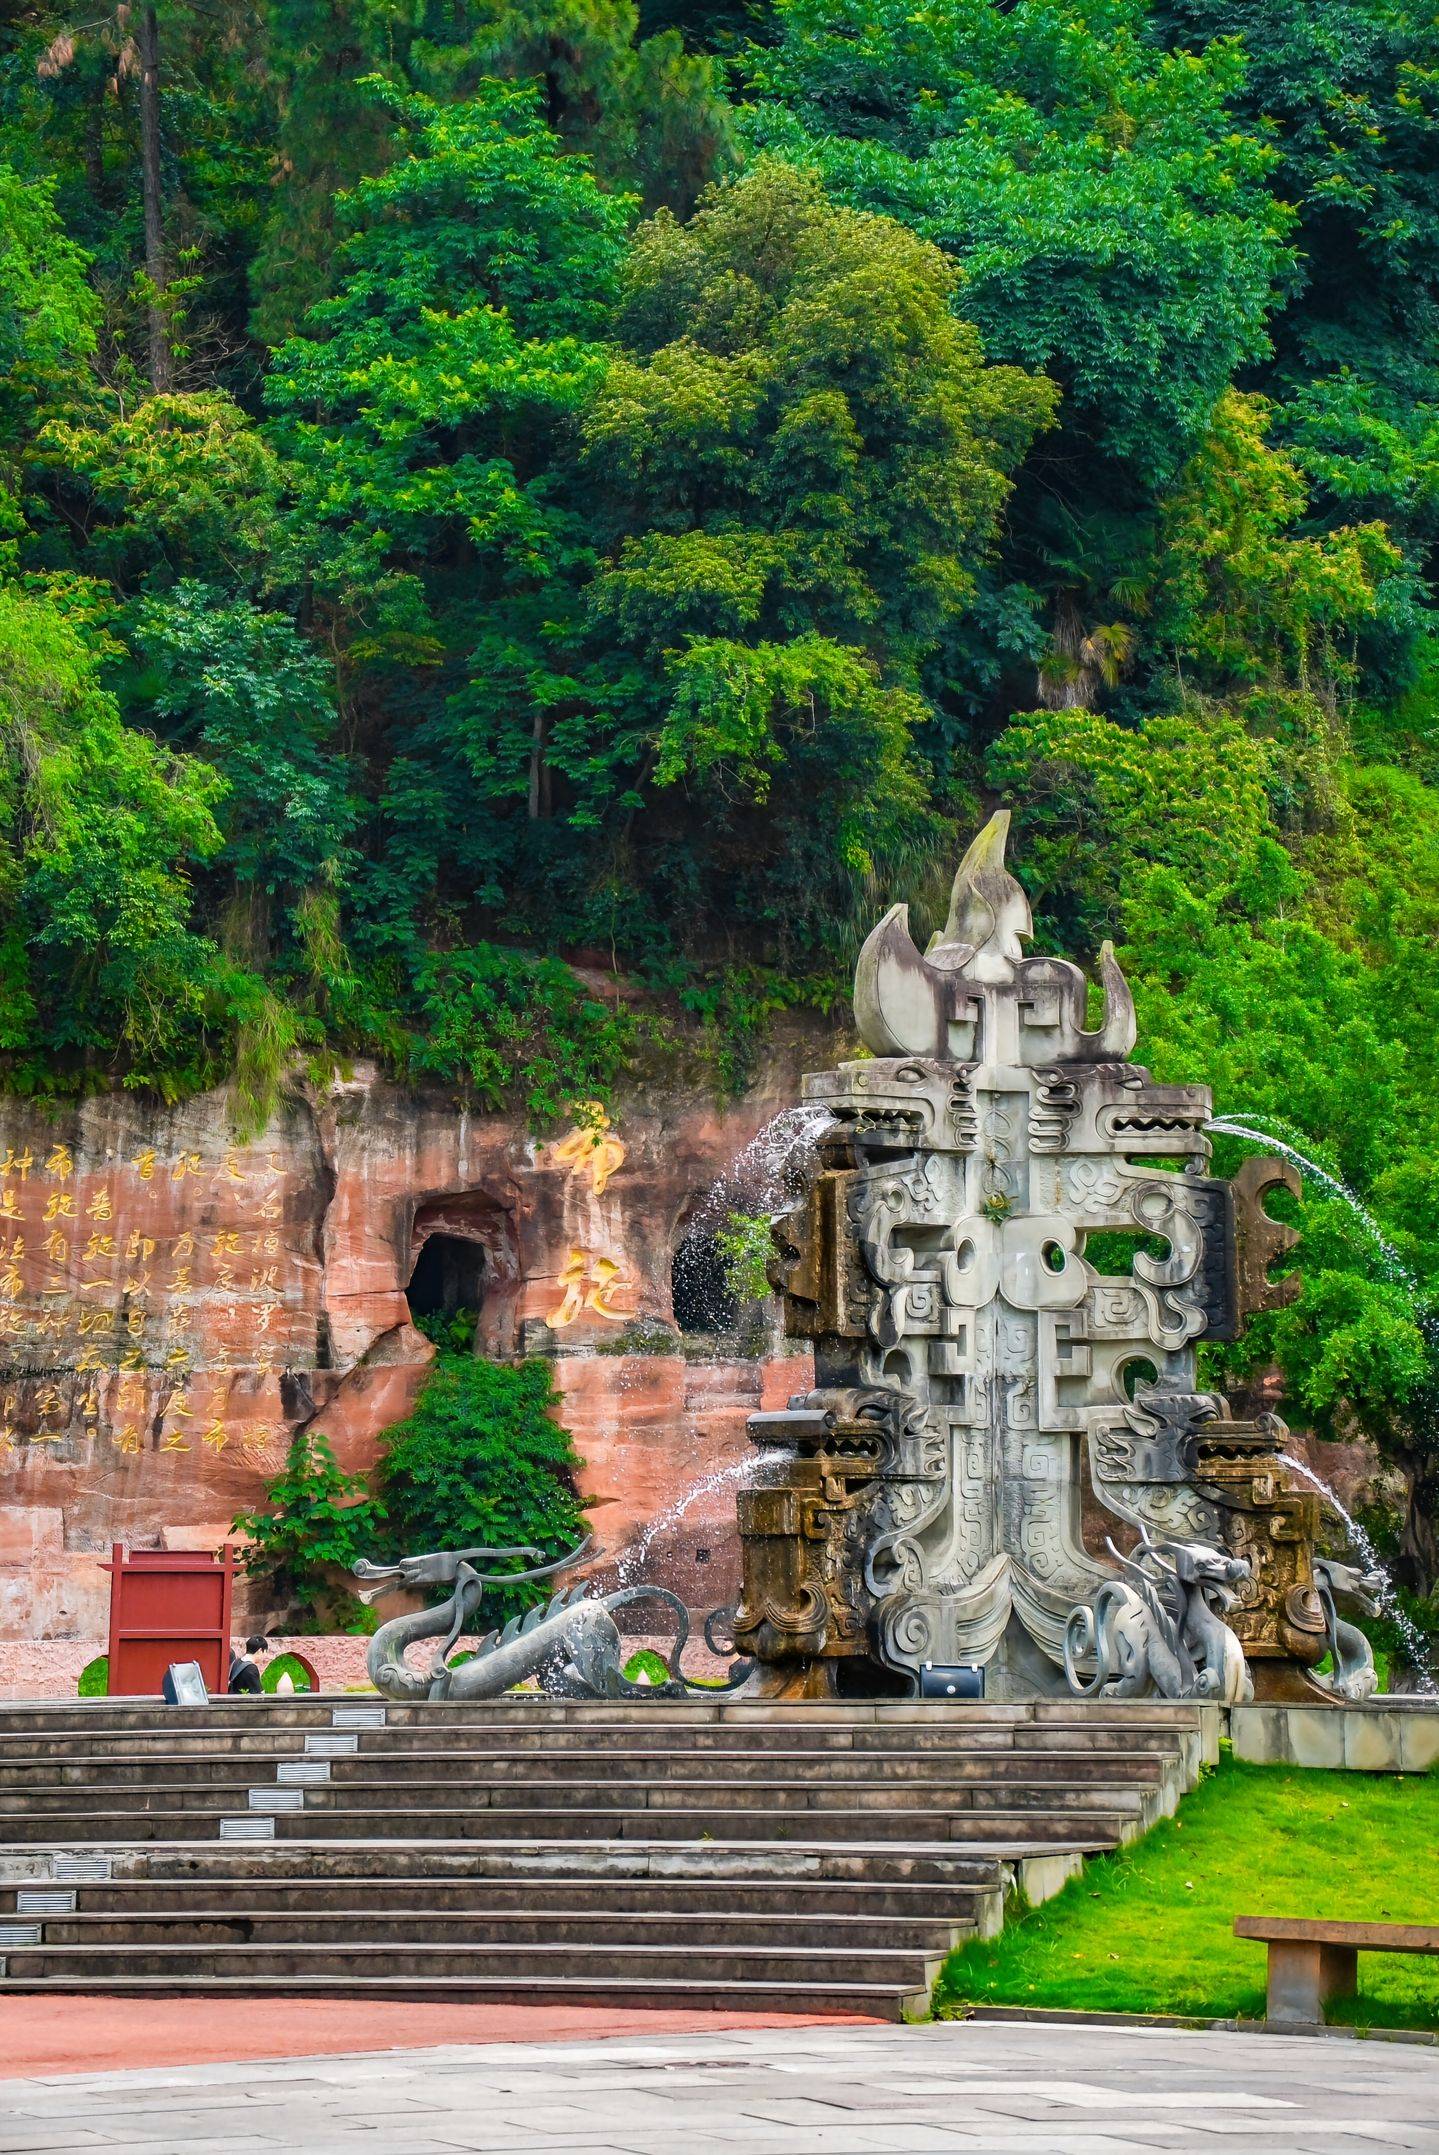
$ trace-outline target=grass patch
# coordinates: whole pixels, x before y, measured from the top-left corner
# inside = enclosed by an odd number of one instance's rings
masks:
[[[262,1691],[270,1695],[276,1694],[282,1674],[289,1673],[297,1694],[310,1692],[312,1685],[311,1676],[304,1662],[295,1654],[286,1652],[277,1656],[265,1666],[261,1674]]]
[[[1180,1817],[1164,1822],[1133,1847],[1095,1860],[1052,1901],[1009,1926],[998,1940],[973,1943],[948,1957],[936,1994],[937,2010],[955,2012],[970,2004],[1263,2019],[1267,1949],[1231,1934],[1238,1914],[1433,1923],[1439,1915],[1439,1775],[1396,1777],[1248,1765],[1226,1758],[1184,1802]],[[1331,2017],[1362,2026],[1439,2027],[1439,1959],[1360,1954],[1358,1998],[1336,2007]]]

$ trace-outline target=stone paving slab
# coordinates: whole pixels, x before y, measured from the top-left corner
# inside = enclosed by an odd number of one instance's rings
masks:
[[[764,2155],[1123,2155],[1188,2147],[1225,2155],[1347,2155],[1404,2148],[1439,2155],[1439,2051],[1315,2038],[987,2022],[909,2028],[812,2026],[406,2050],[354,2056],[159,2068],[128,2073],[39,2075],[5,2081],[0,2109],[0,2155],[58,2155],[61,2150],[201,2155],[341,2155],[385,2144],[419,2155],[668,2155],[682,2149]]]

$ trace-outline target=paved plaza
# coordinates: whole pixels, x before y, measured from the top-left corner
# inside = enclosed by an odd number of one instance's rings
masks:
[[[834,2025],[400,2051],[301,2060],[0,2080],[0,2155],[59,2155],[68,2150],[280,2151],[310,2154],[393,2147],[397,2155],[571,2151],[592,2155],[668,2155],[709,2149],[768,2155],[990,2150],[1041,2155],[1121,2155],[1174,2147],[1264,2155],[1385,2148],[1439,2150],[1439,2051],[1383,2042],[978,2022],[910,2028]]]

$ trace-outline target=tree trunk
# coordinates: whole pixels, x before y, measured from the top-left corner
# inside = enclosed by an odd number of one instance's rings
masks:
[[[159,74],[159,37],[156,7],[147,4],[140,11],[137,42],[140,59],[140,100],[142,187],[146,273],[151,286],[148,309],[149,376],[152,390],[159,395],[172,389],[173,375],[168,326],[160,299],[166,284],[162,207]]]
[[[1408,1482],[1408,1496],[1395,1564],[1396,1577],[1404,1587],[1425,1599],[1434,1594],[1439,1585],[1439,1459],[1427,1452],[1402,1459]]]
[[[548,723],[546,714],[536,710],[533,721],[529,776],[528,803],[528,817],[531,821],[548,819],[551,807],[550,774],[546,754]]]

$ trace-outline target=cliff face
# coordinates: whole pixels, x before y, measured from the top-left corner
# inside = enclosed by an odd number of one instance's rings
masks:
[[[295,1092],[257,1140],[236,1142],[223,1092],[163,1111],[124,1095],[98,1096],[56,1117],[14,1101],[0,1102],[0,1638],[60,1637],[103,1632],[109,1582],[99,1568],[114,1540],[142,1546],[218,1546],[235,1512],[254,1503],[297,1426],[323,1428],[347,1469],[370,1466],[382,1431],[409,1409],[432,1349],[413,1325],[407,1295],[480,1297],[482,1353],[552,1353],[596,1534],[611,1557],[679,1502],[696,1480],[744,1456],[744,1416],[809,1384],[804,1357],[722,1358],[674,1335],[670,1266],[692,1209],[739,1149],[797,1094],[799,1069],[823,1050],[773,1056],[762,1087],[723,1112],[698,1092],[655,1093],[620,1105],[610,1126],[536,1142],[513,1118],[473,1115],[446,1098],[403,1093],[363,1067],[326,1090]],[[732,1489],[721,1485],[659,1530],[644,1568],[698,1604],[724,1600],[738,1582]],[[615,1352],[629,1338],[669,1352]]]

